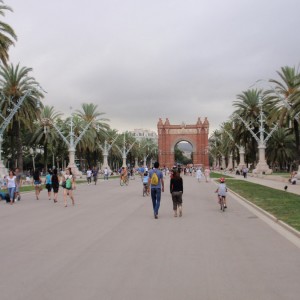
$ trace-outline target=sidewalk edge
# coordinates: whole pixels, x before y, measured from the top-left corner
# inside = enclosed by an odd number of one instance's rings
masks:
[[[297,230],[292,227],[283,221],[278,219],[273,215],[263,209],[250,201],[246,199],[237,193],[228,188],[228,191],[233,194],[240,199],[245,202],[249,205],[254,208],[267,217],[285,229],[296,236],[296,237],[300,238],[300,231]]]

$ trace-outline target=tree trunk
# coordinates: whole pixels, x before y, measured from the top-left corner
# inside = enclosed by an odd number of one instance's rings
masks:
[[[297,159],[296,157],[298,165],[300,164],[300,147],[299,130],[299,126],[298,121],[294,119],[294,126],[295,138],[297,153]]]
[[[45,140],[44,147],[44,167],[46,173],[48,169],[48,144],[47,140]]]
[[[17,165],[21,173],[22,171],[23,173],[23,153],[22,144],[22,140],[20,132],[20,123],[16,120],[14,121],[13,122],[13,126],[15,134],[15,140],[17,155]]]

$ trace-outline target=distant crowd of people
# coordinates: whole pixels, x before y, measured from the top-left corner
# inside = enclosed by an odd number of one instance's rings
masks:
[[[165,183],[164,179],[169,175],[170,181],[169,190],[172,198],[174,217],[182,217],[183,213],[183,189],[184,191],[182,172],[184,176],[194,176],[198,182],[205,181],[210,183],[210,170],[207,166],[203,171],[201,167],[185,167],[175,166],[171,169],[166,167],[160,168],[158,162],[155,162],[153,168],[144,167],[134,168],[121,167],[117,172],[121,180],[125,180],[138,174],[141,176],[143,187],[151,196],[154,219],[158,219],[161,197],[161,193],[165,191]],[[41,191],[45,185],[47,191],[48,199],[56,203],[58,202],[59,189],[63,189],[63,203],[66,208],[68,204],[68,196],[71,200],[72,205],[75,205],[74,192],[76,185],[75,177],[72,173],[71,168],[68,168],[63,172],[58,173],[58,169],[48,170],[46,176],[42,180],[41,172],[37,169],[33,172],[31,183],[34,187],[36,200],[39,200]],[[0,196],[12,205],[12,204],[21,199],[20,190],[22,183],[22,177],[18,169],[10,170],[8,174],[1,183],[1,187]],[[95,167],[92,168],[88,167],[86,171],[86,178],[88,186],[92,183],[97,184],[99,169]],[[224,186],[224,179],[218,189],[218,196],[224,196],[227,190]],[[104,180],[107,180],[112,173],[106,166],[102,172],[104,176]]]
[[[57,169],[49,170],[48,171],[43,183],[41,173],[38,169],[35,169],[32,178],[31,183],[34,187],[35,194],[36,200],[39,200],[40,193],[43,188],[44,184],[48,192],[48,197],[51,201],[52,193],[53,190],[53,199],[54,203],[58,203],[58,193],[61,185],[63,192],[64,206],[67,207],[67,196],[71,199],[73,206],[75,203],[73,192],[76,188],[75,176],[74,178],[71,168],[67,168],[61,175],[58,175]],[[18,168],[14,170],[10,170],[8,175],[4,177],[1,181],[0,197],[4,200],[12,205],[16,202],[21,200],[20,189],[22,185],[22,177]],[[26,181],[28,184],[27,179],[26,177]]]

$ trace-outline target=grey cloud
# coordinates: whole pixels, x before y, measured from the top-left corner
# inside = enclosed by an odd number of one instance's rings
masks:
[[[15,14],[8,14],[5,20],[14,27],[19,37],[16,47],[10,52],[12,60],[34,68],[34,76],[48,92],[44,102],[67,114],[71,102],[73,107],[79,107],[82,102],[95,102],[111,121],[111,126],[120,130],[144,127],[155,129],[159,117],[168,117],[172,123],[185,121],[195,123],[198,117],[208,117],[211,125],[211,131],[228,118],[233,110],[232,102],[237,94],[246,89],[258,79],[276,77],[276,70],[285,65],[298,65],[299,61],[300,46],[293,33],[300,25],[298,14],[300,3],[292,0],[284,1],[233,0],[227,1],[216,0],[206,1],[187,0],[143,1],[99,1],[93,0],[86,3],[71,0],[46,2],[35,0],[21,1],[11,0],[6,2],[15,10]]]

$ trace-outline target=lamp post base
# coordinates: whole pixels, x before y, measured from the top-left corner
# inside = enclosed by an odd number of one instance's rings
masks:
[[[2,160],[0,160],[0,174],[1,178],[2,178],[7,175],[8,175],[8,171],[6,167],[4,165]]]
[[[266,164],[268,163],[263,163],[259,162],[256,166],[257,167],[253,170],[253,174],[264,174],[268,175],[272,174],[273,170],[269,168],[270,167]]]
[[[80,178],[82,177],[82,173],[83,172],[79,171],[78,167],[74,164],[69,164],[67,167],[67,168],[71,168],[72,172],[72,174],[74,174],[76,178]]]

